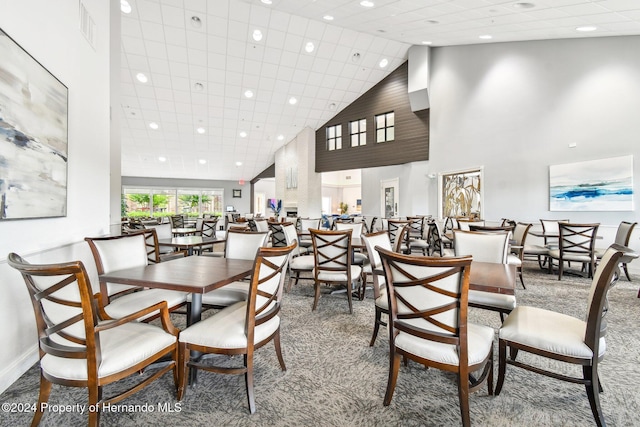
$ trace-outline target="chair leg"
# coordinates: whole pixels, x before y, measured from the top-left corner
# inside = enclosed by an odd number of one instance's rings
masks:
[[[280,337],[280,329],[278,329],[275,335],[273,340],[276,352],[282,371],[286,371],[286,366],[282,355]]]
[[[387,388],[384,400],[384,406],[388,406],[392,399],[396,384],[399,370],[400,366],[400,355],[395,353],[395,351],[392,347],[390,350],[390,361],[388,381]]]
[[[460,409],[462,420],[462,425],[466,427],[470,426],[469,403],[469,373],[467,367],[460,367],[458,374],[458,383],[459,401]]]
[[[625,275],[628,281],[632,281],[631,280],[628,270],[627,265],[627,263],[623,263],[623,269],[625,273]]]
[[[189,351],[187,348],[186,343],[182,342],[179,342],[178,349],[178,365],[177,367],[179,380],[177,394],[177,400],[181,401],[184,396],[187,387],[188,373],[188,367],[187,363],[189,358]]]
[[[382,313],[380,309],[376,306],[375,311],[375,317],[373,334],[369,345],[370,347],[374,345],[378,334],[381,322],[381,317]]]
[[[314,281],[314,289],[315,291],[314,296],[314,300],[312,308],[312,311],[315,311],[317,307],[318,302],[320,298],[320,284],[318,281]]]
[[[504,381],[506,369],[506,352],[507,348],[506,341],[502,340],[499,340],[499,358],[498,377],[495,389],[495,395],[497,396],[500,394]]]
[[[89,416],[88,427],[99,427],[100,413],[99,403],[102,398],[102,387],[95,385],[88,387],[89,397],[88,399],[89,407],[95,409],[94,411],[89,411]]]
[[[247,396],[250,414],[254,414],[256,410],[254,393],[253,380],[253,354],[245,354],[244,357],[246,371],[245,373],[245,377]]]
[[[600,404],[599,397],[599,378],[597,374],[597,365],[592,366],[583,366],[583,371],[584,379],[588,381],[585,385],[591,408],[594,419],[599,427],[605,426],[606,425]]]
[[[349,313],[352,314],[353,314],[352,305],[352,293],[353,289],[352,286],[352,282],[348,282],[347,285],[347,296],[349,309]]]
[[[32,421],[31,426],[33,427],[38,426],[43,415],[43,410],[44,404],[48,402],[48,400],[52,386],[52,383],[47,380],[41,373],[40,378],[40,386],[38,402]]]
[[[524,283],[523,276],[522,266],[520,266],[516,269],[518,269],[519,276],[521,283],[523,287],[523,289],[526,289],[526,287]]]

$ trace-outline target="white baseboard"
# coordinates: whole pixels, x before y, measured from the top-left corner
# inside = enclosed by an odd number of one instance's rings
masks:
[[[38,361],[38,348],[35,344],[30,351],[26,352],[19,358],[0,372],[0,394],[4,393],[4,391],[10,387],[13,383],[19,379],[21,375],[31,368],[32,365]]]

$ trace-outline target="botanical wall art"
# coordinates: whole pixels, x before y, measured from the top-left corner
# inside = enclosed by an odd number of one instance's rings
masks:
[[[66,216],[67,188],[67,137],[68,89],[5,33],[0,29],[0,220]]]
[[[633,155],[557,165],[551,165],[549,169],[550,197],[550,210],[555,211],[633,211]]]
[[[443,217],[482,217],[482,169],[477,169],[441,174],[440,177],[440,204]]]

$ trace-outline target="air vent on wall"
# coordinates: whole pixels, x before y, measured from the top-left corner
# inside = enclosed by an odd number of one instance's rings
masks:
[[[81,32],[85,37],[91,47],[95,49],[95,23],[93,19],[90,15],[84,4],[80,1],[79,5],[80,19],[80,28]]]

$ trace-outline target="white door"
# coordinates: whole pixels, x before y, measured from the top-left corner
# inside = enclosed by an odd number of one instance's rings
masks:
[[[381,217],[385,218],[398,217],[399,195],[399,178],[381,181]]]
[[[254,196],[254,215],[261,214],[264,218],[265,214],[266,206],[265,194],[263,193],[255,193]]]

